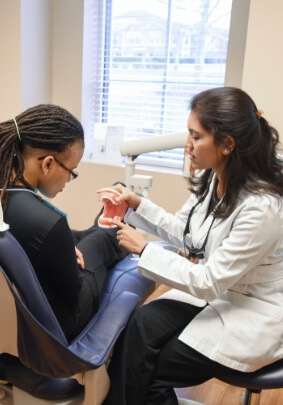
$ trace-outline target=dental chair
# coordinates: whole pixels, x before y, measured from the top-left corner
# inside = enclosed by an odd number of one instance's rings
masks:
[[[68,343],[41,288],[27,255],[16,240],[4,226],[0,226],[0,337],[0,405],[100,405],[106,396],[109,388],[109,379],[107,373],[107,364],[115,342],[126,325],[131,314],[136,307],[142,304],[155,288],[155,283],[137,273],[137,258],[130,254],[115,266],[109,273],[106,287],[101,302],[99,310],[84,329],[72,342]],[[0,223],[2,218],[2,210],[0,210]]]

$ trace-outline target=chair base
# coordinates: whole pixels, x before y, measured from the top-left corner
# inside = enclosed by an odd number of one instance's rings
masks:
[[[83,405],[84,395],[75,396],[69,399],[63,400],[53,401],[41,399],[34,397],[26,392],[21,390],[16,387],[12,387],[8,385],[0,384],[0,405]],[[2,398],[4,390],[6,395]]]

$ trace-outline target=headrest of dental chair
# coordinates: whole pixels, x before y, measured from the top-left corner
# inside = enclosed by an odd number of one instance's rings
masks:
[[[16,291],[24,297],[25,304],[37,319],[40,319],[42,326],[46,328],[60,340],[65,344],[67,343],[65,336],[45,296],[36,276],[33,268],[25,252],[18,242],[8,230],[10,226],[3,221],[3,213],[1,201],[0,202],[0,266],[5,270],[3,273],[8,283],[11,290]]]
[[[0,233],[0,266],[5,270],[4,275],[11,289],[17,292],[23,298],[26,306],[36,319],[40,320],[42,326],[59,339],[62,343],[67,344],[67,341],[63,332],[55,316],[43,291],[28,257],[23,249],[14,237],[9,231]]]

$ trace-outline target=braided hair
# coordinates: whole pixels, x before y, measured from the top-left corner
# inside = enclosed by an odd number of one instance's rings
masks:
[[[7,202],[7,196],[6,189],[12,186],[19,180],[28,187],[31,188],[24,178],[24,168],[23,151],[26,146],[36,149],[41,149],[53,152],[62,153],[75,142],[80,140],[84,146],[84,132],[81,124],[73,115],[63,108],[56,105],[48,104],[40,104],[25,111],[17,116],[13,119],[0,123],[0,175],[1,199],[4,209]]]

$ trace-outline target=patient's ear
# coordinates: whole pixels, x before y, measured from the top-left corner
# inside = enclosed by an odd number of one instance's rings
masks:
[[[52,156],[48,156],[46,157],[42,160],[42,162],[41,167],[44,174],[47,174],[50,168],[50,167],[54,160],[54,157]]]

